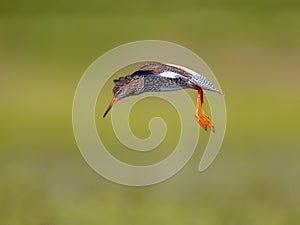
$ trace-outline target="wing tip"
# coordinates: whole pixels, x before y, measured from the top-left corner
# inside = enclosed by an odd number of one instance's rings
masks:
[[[205,90],[214,92],[224,96],[225,94],[221,91],[213,87],[209,87],[211,88],[202,88]]]

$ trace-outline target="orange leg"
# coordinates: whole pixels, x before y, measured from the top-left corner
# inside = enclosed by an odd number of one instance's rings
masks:
[[[198,90],[198,93],[196,105],[195,116],[199,124],[206,130],[207,130],[207,125],[213,132],[215,131],[214,126],[207,115],[204,110],[203,92],[204,91],[200,88],[196,90]],[[201,103],[201,114],[199,114],[199,107]]]

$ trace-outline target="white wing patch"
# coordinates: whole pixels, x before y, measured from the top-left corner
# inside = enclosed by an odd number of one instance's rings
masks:
[[[197,75],[199,76],[200,75],[196,72],[188,68],[181,66],[173,64],[165,64],[171,66],[176,67],[185,71],[191,74],[192,75],[198,76]]]
[[[170,78],[185,78],[185,77],[177,73],[170,71],[165,71],[159,74],[159,75],[163,77]]]

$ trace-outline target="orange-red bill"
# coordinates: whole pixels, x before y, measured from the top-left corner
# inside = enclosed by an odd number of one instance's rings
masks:
[[[104,118],[110,110],[114,104],[118,101],[118,98],[116,97],[114,97],[111,102],[104,114],[103,117]]]

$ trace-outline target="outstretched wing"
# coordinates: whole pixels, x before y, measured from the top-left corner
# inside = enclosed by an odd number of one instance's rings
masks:
[[[197,86],[202,88],[206,90],[212,91],[220,94],[224,94],[222,92],[216,89],[213,85],[207,78],[202,75],[197,73],[191,69],[173,64],[167,64],[156,62],[152,62],[145,64],[142,66],[135,72],[131,75],[140,75],[144,76],[151,75],[156,75],[169,78],[179,78],[186,79],[191,85],[192,86]]]

